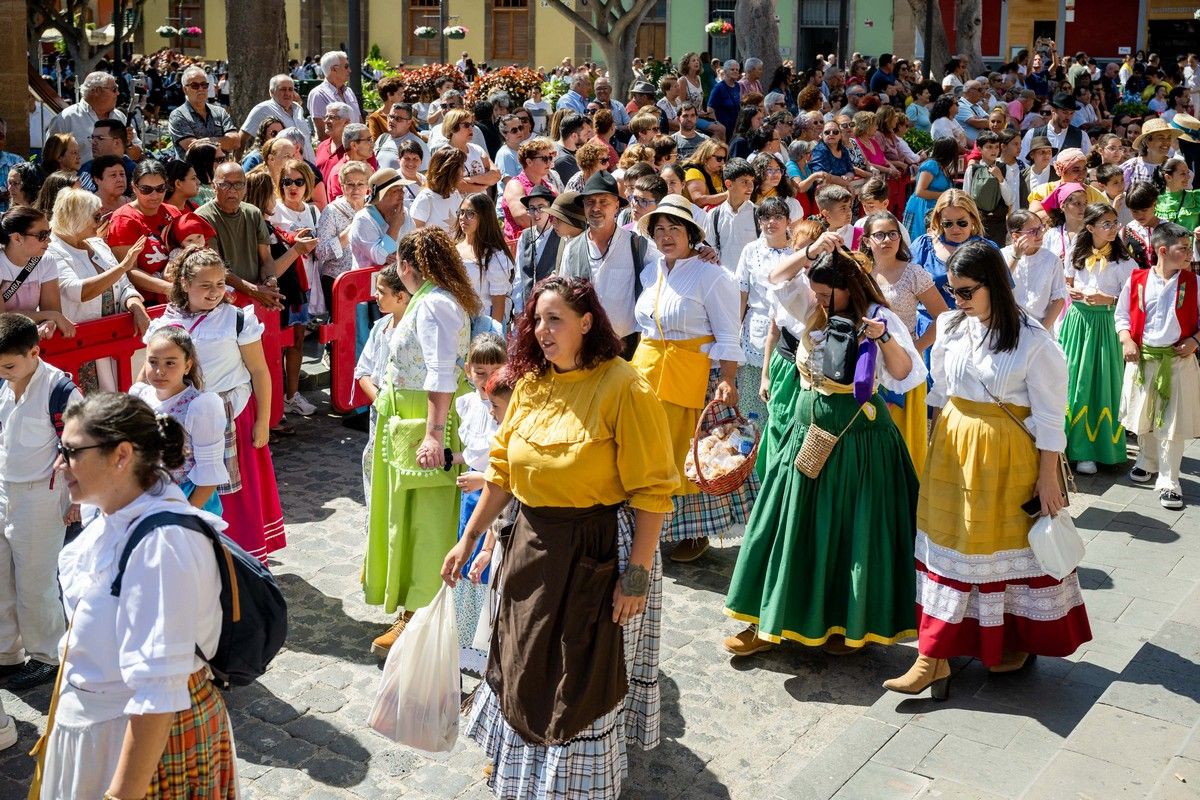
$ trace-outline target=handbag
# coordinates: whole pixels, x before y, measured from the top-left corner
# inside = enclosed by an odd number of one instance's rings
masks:
[[[837,315],[829,318],[826,328],[826,336],[824,345],[822,374],[829,380],[842,384],[851,384],[854,380],[859,354],[858,328],[851,320]]]
[[[368,722],[373,729],[392,740],[427,752],[439,752],[452,750],[457,740],[460,705],[459,644],[452,589],[444,584],[429,605],[417,610],[389,652]]]
[[[1044,572],[1057,580],[1062,580],[1077,568],[1085,553],[1085,544],[1066,509],[1063,509],[1053,516],[1041,516],[1034,522],[1028,535],[1028,539],[1031,550]]]
[[[40,800],[42,786],[44,779],[45,762],[49,738],[54,725],[61,687],[70,646],[70,637],[76,612],[79,607],[78,603],[71,615],[64,641],[64,649],[54,684],[47,714],[47,722],[45,731],[38,739],[29,754],[35,761],[33,774],[27,795],[27,800]]]
[[[856,413],[839,434],[835,435],[823,429],[815,424],[815,407],[817,398],[814,397],[810,410],[810,422],[799,451],[794,461],[794,466],[809,478],[814,479],[818,477],[836,445],[854,423],[863,410],[863,405],[860,405]]]

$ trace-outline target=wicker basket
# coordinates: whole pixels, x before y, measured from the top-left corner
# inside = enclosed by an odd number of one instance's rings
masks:
[[[702,464],[697,445],[716,425],[732,423],[743,424],[747,421],[738,408],[714,399],[705,407],[700,416],[692,442],[693,457],[696,469],[696,479],[689,479],[705,493],[718,496],[729,494],[739,489],[748,479],[755,466],[756,458],[762,431],[756,431],[753,449],[740,466],[731,472],[710,480],[703,475]],[[717,415],[722,407],[731,408],[737,416],[721,420],[717,419]]]

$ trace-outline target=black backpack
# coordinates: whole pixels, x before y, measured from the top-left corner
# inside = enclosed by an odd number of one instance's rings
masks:
[[[287,633],[287,606],[275,579],[262,563],[198,516],[173,512],[158,512],[145,517],[134,529],[121,554],[117,574],[111,586],[111,595],[119,597],[124,573],[133,550],[146,536],[159,527],[174,525],[202,533],[212,541],[221,582],[220,601],[222,612],[221,632],[216,651],[211,657],[206,657],[197,645],[194,652],[211,667],[216,684],[223,689],[250,684],[263,674],[284,643]]]
[[[831,316],[827,323],[822,372],[826,378],[840,384],[853,384],[858,355],[858,327],[849,319],[839,316]]]

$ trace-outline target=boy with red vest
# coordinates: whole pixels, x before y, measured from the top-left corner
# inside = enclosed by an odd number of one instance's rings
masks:
[[[1155,227],[1150,242],[1158,259],[1152,268],[1136,270],[1124,287],[1115,308],[1116,327],[1127,364],[1122,395],[1122,424],[1138,436],[1139,454],[1129,479],[1143,484],[1158,472],[1156,484],[1161,506],[1175,510],[1183,507],[1179,473],[1185,441],[1200,434],[1200,368],[1194,355],[1200,345],[1200,304],[1197,275],[1189,270],[1192,253],[1192,233],[1180,225],[1165,222]]]

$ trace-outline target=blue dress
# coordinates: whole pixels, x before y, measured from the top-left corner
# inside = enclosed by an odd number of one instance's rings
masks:
[[[905,207],[903,223],[908,230],[915,246],[916,240],[926,234],[926,217],[936,204],[937,200],[927,200],[919,197],[914,193],[908,200]],[[952,188],[952,183],[939,164],[932,158],[922,163],[918,170],[918,181],[920,172],[928,173],[933,177],[927,190],[941,192]]]
[[[930,275],[936,287],[950,309],[956,308],[953,295],[949,292],[946,265],[937,255],[934,245],[936,238],[931,234],[923,234],[919,238],[914,237],[911,249],[911,262],[920,266]],[[918,304],[917,337],[921,336],[933,321],[924,304]],[[983,241],[995,247],[994,243],[982,236],[971,236],[966,242]]]

